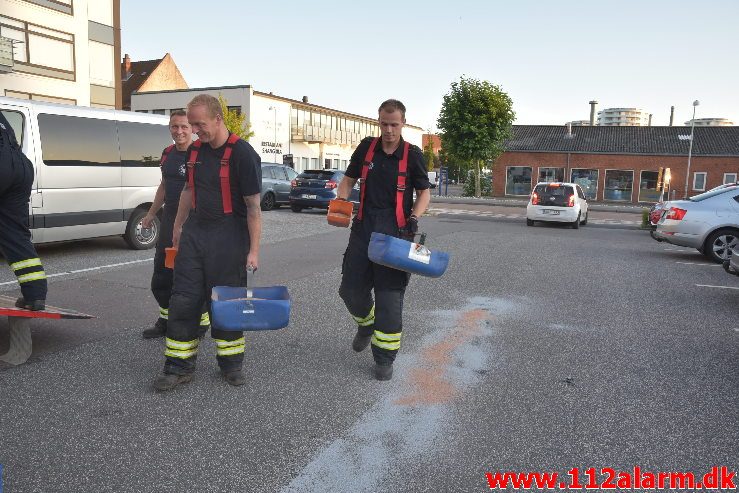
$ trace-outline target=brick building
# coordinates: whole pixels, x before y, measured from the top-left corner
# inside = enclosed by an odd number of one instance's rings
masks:
[[[497,160],[493,168],[493,196],[528,196],[536,183],[542,181],[573,181],[579,183],[590,199],[598,201],[645,203],[657,201],[659,197],[656,187],[659,167],[671,168],[670,198],[683,198],[690,140],[690,127],[574,127],[570,130],[562,126],[514,125],[512,138],[505,143],[506,150]],[[692,196],[724,183],[737,181],[739,177],[739,127],[696,127],[688,183],[688,194]]]
[[[132,62],[128,54],[126,54],[121,65],[122,93],[122,109],[131,110],[131,93],[136,92],[150,92],[166,90],[188,89],[188,85],[170,54],[166,53],[164,57],[160,59]],[[164,115],[164,108],[159,111],[153,111]]]

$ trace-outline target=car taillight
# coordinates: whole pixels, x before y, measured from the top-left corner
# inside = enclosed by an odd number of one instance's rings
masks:
[[[575,203],[575,196],[574,194],[569,196],[568,205],[568,207],[574,207]]]
[[[537,193],[535,192],[533,192],[531,197],[532,205],[538,205],[539,201],[539,198]]]
[[[667,219],[678,220],[682,220],[686,214],[687,210],[675,207],[671,207],[668,211],[665,217]]]
[[[297,180],[293,179],[291,182],[291,187],[293,188],[297,187]]]
[[[328,189],[334,189],[337,187],[337,183],[334,181],[330,180],[326,183],[325,188]]]

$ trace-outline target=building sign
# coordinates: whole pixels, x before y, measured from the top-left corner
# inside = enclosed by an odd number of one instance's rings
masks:
[[[271,142],[267,141],[261,141],[262,151],[263,154],[273,154],[282,155],[282,143]]]

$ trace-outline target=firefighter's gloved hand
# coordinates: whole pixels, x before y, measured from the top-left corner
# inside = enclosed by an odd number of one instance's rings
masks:
[[[407,221],[405,227],[401,229],[401,236],[409,241],[413,241],[415,236],[418,231],[418,219],[415,215],[411,215]]]

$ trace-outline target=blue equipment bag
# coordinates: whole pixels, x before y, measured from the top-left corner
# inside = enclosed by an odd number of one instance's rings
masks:
[[[284,328],[289,324],[290,308],[291,304],[287,287],[283,286],[247,288],[241,287],[215,286],[212,291],[211,309],[212,313],[211,322],[213,327],[221,330],[232,331],[249,331],[272,330]]]
[[[372,262],[403,271],[428,277],[437,278],[445,273],[449,261],[449,254],[444,252],[430,250],[423,245],[424,234],[420,243],[415,243],[373,231],[371,235],[368,251],[368,257]]]

